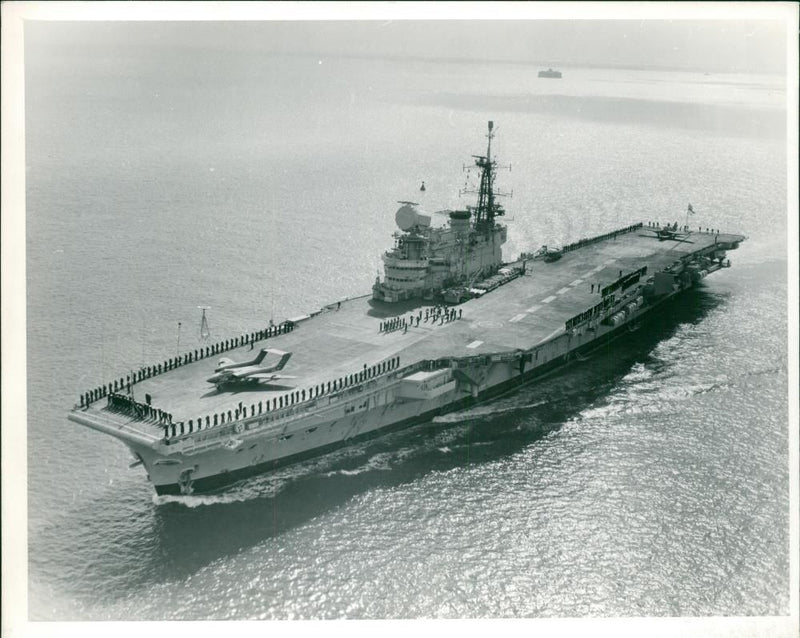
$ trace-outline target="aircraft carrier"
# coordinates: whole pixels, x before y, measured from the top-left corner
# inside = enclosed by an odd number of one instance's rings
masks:
[[[645,315],[714,271],[730,266],[727,251],[737,248],[745,236],[692,227],[687,224],[636,223],[560,247],[545,247],[504,263],[501,247],[508,236],[494,183],[497,165],[490,152],[494,126],[489,122],[487,154],[474,156],[480,175],[476,206],[444,213],[450,218],[439,228],[415,202],[403,201],[396,214],[395,245],[383,255],[385,278],[376,280],[369,295],[332,302],[314,312],[199,348],[130,372],[82,393],[69,415],[71,420],[120,439],[133,451],[135,465],[143,465],[158,494],[190,494],[215,490],[252,475],[388,430],[402,427],[488,399],[548,373],[633,330]]]

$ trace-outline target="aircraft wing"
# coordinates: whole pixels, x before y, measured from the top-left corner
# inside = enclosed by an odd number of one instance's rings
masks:
[[[266,349],[268,348],[262,348],[256,357],[248,361],[235,362],[229,358],[225,357],[219,360],[217,367],[214,372],[220,372],[224,370],[245,369],[249,367],[258,369],[259,366],[265,358],[270,352],[281,355],[286,354],[281,351]]]
[[[228,367],[234,366],[235,362],[231,359],[226,357],[224,357],[219,360],[216,369],[215,367],[215,372],[219,372]]]
[[[235,378],[241,379],[246,378],[253,378],[253,375],[260,372],[262,370],[257,366],[248,366],[244,367],[232,369],[227,370],[226,372]]]
[[[296,376],[279,374],[259,373],[255,373],[246,377],[249,379],[267,380],[286,379],[293,379],[297,378]]]

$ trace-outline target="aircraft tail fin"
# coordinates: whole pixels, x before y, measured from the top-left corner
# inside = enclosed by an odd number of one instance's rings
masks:
[[[270,350],[266,348],[262,348],[256,357],[251,363],[251,365],[257,365],[261,363],[270,351]]]
[[[290,358],[291,358],[292,354],[291,352],[282,352],[280,359],[276,365],[275,369],[276,371],[281,370],[284,368]]]
[[[292,353],[276,349],[262,349],[255,361],[252,363],[255,365],[261,364],[265,365],[267,370],[272,371],[277,371],[283,369],[292,355]],[[270,355],[270,360],[264,361],[266,355]]]

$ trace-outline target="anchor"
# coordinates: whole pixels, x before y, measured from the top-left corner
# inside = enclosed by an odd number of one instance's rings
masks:
[[[183,495],[191,495],[193,492],[193,482],[191,476],[194,470],[192,467],[181,472],[178,480],[178,484],[180,488],[180,493]]]

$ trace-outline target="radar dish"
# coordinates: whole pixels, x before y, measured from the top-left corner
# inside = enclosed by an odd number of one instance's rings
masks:
[[[408,231],[415,227],[429,227],[431,222],[430,216],[423,214],[416,204],[409,202],[400,202],[403,204],[397,211],[395,217],[396,222],[399,228],[404,231]]]

